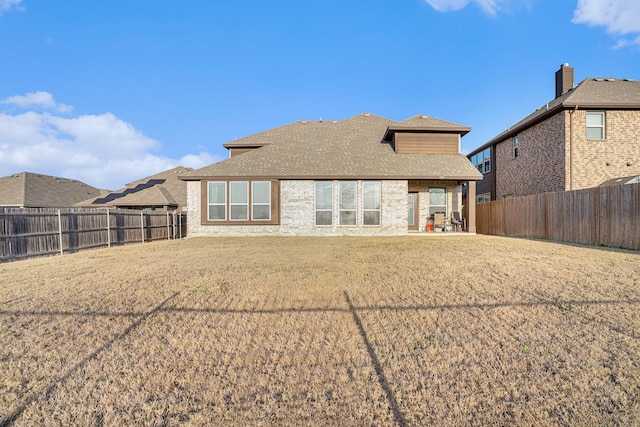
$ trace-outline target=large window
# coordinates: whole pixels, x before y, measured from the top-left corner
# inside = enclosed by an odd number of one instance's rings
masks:
[[[431,216],[435,213],[442,213],[446,215],[446,190],[443,188],[429,188],[429,216]]]
[[[381,182],[363,182],[363,225],[380,225],[381,215]]]
[[[316,181],[315,186],[315,226],[322,226],[381,226],[381,182],[363,181]]]
[[[333,211],[333,182],[329,181],[319,181],[315,183],[315,225],[328,226],[332,225]]]
[[[208,220],[226,220],[226,182],[210,182],[208,185]]]
[[[594,140],[605,139],[605,116],[603,112],[586,112],[586,138]]]
[[[490,155],[492,149],[488,148],[483,151],[478,153],[471,157],[471,161],[474,166],[482,173],[487,173],[491,171],[491,162]]]
[[[341,181],[339,184],[339,221],[340,225],[356,225],[357,221],[357,182],[347,181]]]
[[[271,183],[268,181],[257,181],[252,183],[252,220],[271,220]]]
[[[227,224],[238,223],[273,223],[277,223],[277,217],[272,219],[272,207],[277,206],[278,196],[272,189],[272,181],[213,181],[207,183],[203,189],[207,195],[206,216],[203,220],[213,222],[223,222]]]
[[[230,194],[230,220],[249,220],[248,192],[249,188],[248,182],[229,182]]]

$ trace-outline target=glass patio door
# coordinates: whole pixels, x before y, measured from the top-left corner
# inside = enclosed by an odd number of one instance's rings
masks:
[[[408,193],[408,230],[418,230],[418,200],[417,193]]]

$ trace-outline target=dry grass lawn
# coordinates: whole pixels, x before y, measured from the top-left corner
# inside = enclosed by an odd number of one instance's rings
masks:
[[[640,253],[497,237],[472,236],[443,238],[203,238],[135,245],[0,265],[0,425],[536,425],[639,425],[640,417]]]

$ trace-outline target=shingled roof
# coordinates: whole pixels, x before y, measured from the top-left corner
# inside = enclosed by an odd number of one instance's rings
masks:
[[[77,180],[57,177],[27,172],[22,172],[16,174],[0,178],[0,206],[9,207],[43,208],[50,207],[72,207],[76,203],[89,197],[95,197],[101,195],[101,190]]]
[[[481,151],[498,142],[516,135],[526,129],[554,115],[563,110],[584,109],[601,109],[605,110],[618,109],[640,109],[640,82],[627,79],[597,78],[587,78],[573,88],[539,108],[534,112],[478,148],[472,151],[471,154]]]
[[[187,204],[186,186],[185,182],[178,179],[180,175],[192,171],[193,169],[180,166],[127,184],[123,189],[77,203],[77,206],[84,207],[135,207],[158,206],[168,206],[181,207]]]
[[[215,178],[236,178],[333,179],[441,179],[478,180],[483,178],[464,155],[436,155],[396,154],[391,145],[383,140],[387,132],[395,127],[405,129],[437,128],[464,134],[470,129],[453,123],[418,115],[401,123],[368,113],[364,113],[347,119],[338,121],[300,121],[225,144],[229,148],[253,144],[263,147],[180,176],[184,180],[197,180]]]

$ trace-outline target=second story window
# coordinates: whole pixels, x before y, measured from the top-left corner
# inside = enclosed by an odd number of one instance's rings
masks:
[[[490,149],[491,148],[486,148],[488,149],[485,149],[483,154],[484,168],[484,173],[487,173],[491,171]]]
[[[605,117],[604,112],[586,112],[586,138],[590,140],[599,140],[605,138]]]
[[[516,158],[519,156],[519,140],[518,136],[515,136],[513,139],[513,157]]]
[[[490,154],[492,149],[488,148],[483,151],[476,154],[471,157],[471,161],[474,166],[478,169],[478,171],[484,174],[490,172],[491,172],[491,158]]]

